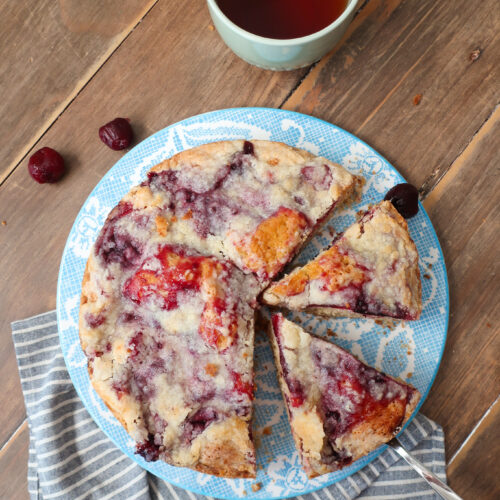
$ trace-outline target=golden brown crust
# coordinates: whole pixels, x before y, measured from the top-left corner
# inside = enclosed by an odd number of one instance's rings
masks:
[[[405,410],[405,414],[403,420],[400,425],[400,428],[404,427],[404,426],[407,422],[415,410],[421,398],[421,395],[419,391],[415,390],[406,406]]]
[[[369,453],[381,445],[389,441],[398,434],[401,429],[409,419],[416,407],[420,398],[419,392],[415,390],[411,397],[410,401],[406,402],[399,400],[391,402],[384,410],[361,423],[351,430],[350,434],[346,435],[339,444],[350,450],[353,456],[354,461]],[[400,380],[390,377],[397,381],[401,382]]]
[[[219,477],[232,478],[256,478],[256,467],[249,464],[242,450],[234,446],[232,442],[228,440],[221,443],[209,443],[202,449],[199,461],[194,468],[197,471],[214,475]]]
[[[291,377],[297,380],[305,395],[301,406],[292,408],[290,404],[290,392],[284,376],[277,339],[270,325],[269,332],[282,393],[285,400],[287,412],[294,440],[306,474],[311,478],[340,469],[342,464],[324,462],[322,455],[323,441],[325,437],[320,408],[320,394],[314,395],[314,388],[318,386],[316,376],[311,374],[305,378],[300,374],[300,368],[307,364],[307,357],[313,358],[309,346],[311,342],[320,340],[323,345],[330,345],[341,353],[342,350],[318,336],[306,333],[298,326],[283,319],[280,327],[282,348],[287,361]],[[396,396],[388,405],[375,406],[370,409],[361,422],[344,434],[337,437],[331,444],[335,449],[340,450],[354,461],[369,453],[395,436],[408,420],[418,404],[420,393],[404,382],[393,377],[388,377],[399,383],[409,387],[407,390],[411,391],[410,400]]]

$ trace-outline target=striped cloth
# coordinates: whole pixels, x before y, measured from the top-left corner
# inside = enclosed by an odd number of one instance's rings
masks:
[[[31,499],[95,499],[104,500],[113,498],[193,500],[207,498],[178,488],[146,472],[122,453],[95,424],[75,392],[66,369],[59,345],[55,312],[51,312],[12,323],[13,337],[26,407],[30,438],[28,473],[28,488]],[[365,468],[344,480],[322,490],[298,498],[302,500],[322,500],[364,498],[373,500],[438,498],[420,477],[390,449],[388,449]],[[444,438],[442,429],[424,416],[418,414],[401,437],[402,444],[444,481],[445,479]]]

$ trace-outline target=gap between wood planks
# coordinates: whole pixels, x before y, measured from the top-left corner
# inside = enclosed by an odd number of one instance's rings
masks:
[[[155,0],[154,2],[137,21],[123,38],[113,47],[112,47],[90,68],[88,77],[80,87],[76,86],[72,93],[67,97],[47,120],[46,128],[41,131],[39,135],[34,138],[32,143],[28,144],[17,159],[13,161],[13,166],[3,179],[0,179],[0,188],[26,158],[28,154],[36,143],[41,140],[56,122],[59,118],[93,79],[103,66],[129,37],[137,27],[146,17],[157,4],[160,0]]]
[[[6,452],[11,443],[20,435],[27,426],[27,418],[25,417],[23,421],[21,423],[15,430],[12,434],[2,446],[0,449],[0,460],[3,456],[4,452]]]
[[[474,133],[460,153],[457,156],[446,168],[442,170],[438,167],[426,178],[419,189],[420,199],[423,200],[427,198],[451,170],[454,165],[466,160],[467,152],[471,149],[473,149],[482,136],[489,131],[489,130],[500,116],[500,103],[497,103],[494,107],[492,111]]]
[[[458,449],[451,458],[449,462],[446,467],[448,468],[454,461],[465,447],[472,437],[474,433],[478,430],[484,420],[486,419],[500,399],[500,394],[486,411],[483,415],[479,420],[470,433],[462,443]]]
[[[306,79],[311,75],[312,81],[315,82],[315,75],[318,74],[328,61],[340,48],[350,36],[356,28],[357,24],[355,21],[358,16],[370,0],[363,0],[362,4],[358,8],[355,13],[352,21],[341,40],[337,44],[334,48],[319,60],[315,62],[309,67],[307,71],[291,90],[288,93],[278,107],[278,109],[282,109],[289,100],[295,93],[296,90],[300,88]]]

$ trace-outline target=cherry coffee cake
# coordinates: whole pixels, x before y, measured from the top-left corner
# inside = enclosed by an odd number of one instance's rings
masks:
[[[411,320],[418,319],[422,310],[421,293],[421,285],[417,249],[409,234],[407,223],[389,201],[383,201],[364,212],[358,221],[335,239],[331,247],[321,253],[313,260],[272,285],[264,292],[263,301],[270,305],[285,307],[292,310],[303,310],[327,316],[363,317],[367,316]]]
[[[351,354],[326,340],[311,335],[292,322],[287,320],[279,313],[272,316],[270,335],[281,388],[285,401],[293,436],[305,471],[310,478],[340,469],[372,451],[395,436],[409,418],[420,398],[419,392],[411,386],[390,377],[362,363]]]
[[[94,388],[137,443],[136,451],[148,461],[162,459],[169,463],[224,477],[254,477],[256,465],[250,427],[252,413],[254,313],[257,297],[336,206],[352,195],[361,181],[337,164],[283,144],[264,141],[232,141],[208,144],[179,154],[153,168],[143,183],[130,191],[110,213],[91,252],[83,279],[80,315],[80,337]]]

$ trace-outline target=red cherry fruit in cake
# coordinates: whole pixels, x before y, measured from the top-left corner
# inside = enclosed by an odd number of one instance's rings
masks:
[[[232,344],[237,334],[237,318],[234,308],[228,309],[228,305],[221,297],[214,297],[205,304],[201,318],[199,328],[199,333],[205,342],[209,345],[217,348],[219,352],[222,352]]]
[[[62,177],[65,171],[64,161],[60,154],[52,148],[44,147],[34,153],[30,158],[28,164],[28,169],[31,176],[37,183],[55,183]]]
[[[99,129],[99,137],[107,146],[114,150],[121,150],[127,148],[131,143],[133,136],[133,132],[130,124],[128,120],[124,118],[116,118]]]
[[[406,219],[413,217],[418,213],[418,191],[416,187],[408,183],[402,183],[395,186],[388,191],[384,199],[391,202],[398,212]]]
[[[187,418],[184,423],[183,440],[188,443],[192,442],[195,438],[205,430],[208,426],[219,418],[219,413],[214,409],[209,407],[205,407],[200,409],[193,415]]]
[[[330,186],[332,182],[332,175],[329,168],[325,165],[321,165],[319,166],[306,166],[301,169],[301,173],[305,180],[312,185],[315,190],[327,190]]]
[[[160,447],[154,443],[154,435],[150,434],[148,436],[148,440],[143,442],[136,445],[136,453],[140,455],[148,462],[150,462],[158,460],[160,453]]]
[[[234,386],[235,391],[241,394],[246,394],[251,399],[253,399],[253,385],[247,382],[243,381],[240,374],[231,370],[231,376],[233,380]]]
[[[250,155],[254,155],[254,146],[252,142],[248,141],[244,141],[243,149],[243,153],[246,154]]]

